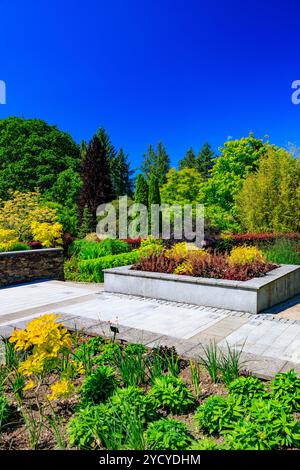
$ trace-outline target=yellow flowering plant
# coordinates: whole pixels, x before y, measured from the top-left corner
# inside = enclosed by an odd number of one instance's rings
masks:
[[[247,246],[246,245],[242,246],[233,248],[229,256],[228,257],[228,261],[230,265],[241,265],[248,264],[252,263],[256,261],[263,262],[267,261],[266,260],[263,254],[257,247],[253,246]]]
[[[9,341],[13,343],[16,351],[29,352],[27,358],[20,363],[19,370],[29,381],[26,388],[31,388],[37,384],[38,380],[46,369],[58,359],[60,355],[71,351],[72,343],[70,334],[62,323],[57,322],[59,315],[49,314],[35,319],[30,322],[25,330],[15,330]]]

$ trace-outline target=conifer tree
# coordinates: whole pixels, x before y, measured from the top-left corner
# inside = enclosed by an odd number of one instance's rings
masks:
[[[213,158],[214,154],[214,152],[208,142],[207,143],[206,141],[200,150],[196,158],[196,165],[195,167],[203,177],[203,178],[207,179],[210,175],[210,170],[212,169],[214,162]]]
[[[185,155],[179,162],[179,170],[186,169],[186,168],[191,169],[195,169],[197,165],[196,156],[192,147],[190,148],[189,148]]]
[[[135,192],[134,197],[135,203],[143,204],[144,206],[148,207],[148,185],[147,181],[144,176],[141,173],[137,175]]]
[[[149,179],[152,172],[157,177],[159,186],[165,183],[166,175],[170,168],[170,158],[163,143],[159,142],[154,150],[153,145],[149,145],[147,152],[144,154],[141,169],[147,179]]]
[[[127,195],[128,197],[132,197],[133,193],[132,189],[133,185],[131,175],[132,177],[133,172],[130,168],[130,163],[127,156],[121,147],[118,154],[110,159],[110,168],[112,180],[116,197]]]
[[[86,205],[92,217],[92,230],[95,230],[96,224],[96,213],[97,207],[101,204],[109,202],[114,199],[114,191],[111,178],[109,161],[110,155],[110,148],[107,144],[109,140],[102,131],[99,138],[99,134],[93,137],[86,149],[86,154],[82,162],[81,172],[82,186],[79,197],[79,224],[83,223],[83,212]]]
[[[161,202],[159,186],[158,180],[157,176],[153,173],[151,173],[149,179],[149,187],[148,200],[148,204],[149,208],[151,208],[151,204],[160,204]]]
[[[84,208],[83,212],[82,219],[80,226],[78,230],[78,236],[80,239],[84,238],[87,234],[92,232],[93,229],[92,216],[89,210],[88,205],[85,205]]]

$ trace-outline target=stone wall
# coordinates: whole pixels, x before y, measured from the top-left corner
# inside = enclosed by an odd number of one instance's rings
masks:
[[[20,283],[43,279],[49,279],[64,280],[64,264],[63,249],[40,249],[38,250],[34,250],[11,252],[0,253],[0,286],[3,286]]]

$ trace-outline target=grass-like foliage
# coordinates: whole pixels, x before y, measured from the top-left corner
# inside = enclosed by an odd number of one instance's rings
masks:
[[[145,434],[146,436],[147,447],[152,450],[185,450],[190,445],[192,441],[192,437],[187,427],[183,422],[173,419],[161,419],[149,424],[148,428]]]

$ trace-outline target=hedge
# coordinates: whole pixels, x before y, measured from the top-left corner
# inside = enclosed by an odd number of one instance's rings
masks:
[[[116,255],[116,254],[129,252],[130,249],[129,244],[124,241],[112,239],[107,239],[102,241],[96,242],[95,241],[79,240],[73,242],[69,249],[69,256],[76,256],[82,260],[87,260],[96,259],[104,256],[111,255]]]
[[[300,242],[300,232],[294,233],[252,233],[240,234],[226,235],[222,237],[217,241],[216,246],[216,250],[219,252],[223,252],[230,251],[233,247],[237,246],[246,245],[264,246],[273,244],[279,240],[287,240]]]
[[[122,254],[104,256],[100,258],[96,259],[86,260],[79,262],[78,266],[80,273],[85,280],[89,280],[89,282],[104,282],[104,277],[103,270],[115,267],[130,265],[137,262],[141,256],[141,252],[135,250],[128,253],[120,253]]]

